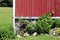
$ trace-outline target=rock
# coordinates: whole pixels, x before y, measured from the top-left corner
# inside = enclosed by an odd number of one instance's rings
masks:
[[[60,28],[53,28],[55,29],[51,29],[49,33],[50,35],[54,36],[58,36],[58,32],[56,31],[59,31]]]
[[[48,36],[50,35],[46,34],[44,35]]]
[[[35,32],[31,35],[36,36],[37,36],[37,32]]]
[[[40,36],[41,34],[41,36],[45,34],[41,33]]]
[[[36,22],[35,20],[30,22],[33,24],[37,23]]]
[[[18,35],[17,36],[17,37],[22,38],[22,36]]]
[[[27,32],[23,34],[25,35],[23,36],[29,36],[28,32]]]

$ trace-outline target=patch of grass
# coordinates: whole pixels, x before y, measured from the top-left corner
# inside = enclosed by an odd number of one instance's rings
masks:
[[[10,7],[0,7],[0,40],[10,40],[15,39],[16,35],[15,33],[14,35],[12,23],[12,19],[13,9]]]
[[[13,12],[12,8],[8,7],[0,7],[0,30],[6,28],[7,30],[8,26],[9,28],[12,23],[12,12]]]
[[[22,38],[17,38],[14,40],[60,40],[60,38],[56,38],[51,36],[46,36],[42,35],[44,36],[33,36]]]

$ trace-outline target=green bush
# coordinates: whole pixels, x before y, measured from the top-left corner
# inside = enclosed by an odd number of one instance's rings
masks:
[[[21,24],[26,24],[26,32],[27,30],[30,35],[35,31],[34,25],[32,24],[27,20],[20,20],[22,19],[19,20]]]
[[[27,25],[27,30],[30,35],[32,34],[36,31],[35,26],[35,25],[30,23],[30,24]]]
[[[44,33],[49,33],[49,30],[53,28],[54,27],[60,27],[60,19],[54,19],[56,20],[51,19],[51,16],[46,14],[47,15],[45,15],[41,17],[37,20],[36,19],[36,23],[34,24],[30,23],[25,20],[26,21],[21,21],[21,20],[19,21],[26,23],[27,25],[27,30],[29,34],[32,34],[33,32],[37,32],[38,34],[42,33],[46,34]]]
[[[51,17],[49,15],[45,15],[43,16],[37,20],[35,24],[30,24],[32,23],[28,24],[27,29],[30,34],[34,33],[32,32],[37,32],[38,34],[43,33],[49,33],[49,31],[51,28],[54,22],[53,18],[52,20]]]
[[[10,27],[3,30],[0,30],[0,40],[8,40],[11,39],[9,40],[14,39],[16,38],[16,35],[13,30],[12,26],[10,26]]]
[[[51,17],[49,15],[45,15],[43,16],[37,20],[36,25],[35,23],[38,34],[39,33],[49,33],[49,31],[51,28],[54,22],[53,18],[52,20]]]
[[[60,19],[55,19],[55,23],[54,21],[55,25],[55,27],[59,27],[60,29]]]
[[[25,24],[29,24],[29,21],[27,20],[19,19],[19,22]]]

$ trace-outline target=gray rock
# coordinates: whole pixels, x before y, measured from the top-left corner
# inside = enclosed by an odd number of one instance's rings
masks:
[[[36,36],[37,36],[37,32],[35,32],[31,35]]]

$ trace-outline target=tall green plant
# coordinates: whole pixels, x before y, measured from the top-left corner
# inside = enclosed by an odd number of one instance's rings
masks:
[[[50,28],[51,28],[54,21],[52,20],[50,15],[45,15],[43,16],[37,20],[36,24],[36,28],[38,33],[49,33]]]

